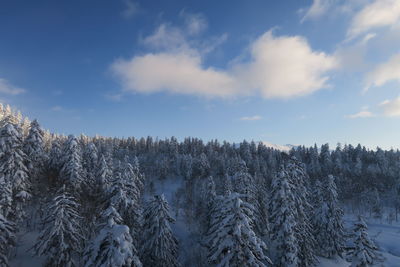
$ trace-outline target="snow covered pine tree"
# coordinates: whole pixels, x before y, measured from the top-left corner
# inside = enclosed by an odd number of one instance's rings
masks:
[[[336,186],[333,175],[329,175],[324,182],[324,186],[320,183],[316,183],[315,194],[316,201],[314,209],[313,219],[314,231],[319,250],[318,251],[321,256],[331,258],[336,255],[341,256],[344,248],[344,240],[343,219],[342,221],[343,212],[339,206],[337,196]]]
[[[46,215],[43,221],[45,227],[33,248],[37,256],[47,255],[46,266],[59,267],[70,267],[79,266],[75,259],[80,257],[84,239],[82,229],[81,218],[78,214],[78,210],[79,206],[71,195],[66,191],[66,187],[63,186],[57,193],[57,195],[48,206],[46,211]]]
[[[27,158],[22,149],[23,144],[22,141],[21,130],[18,124],[14,124],[10,122],[7,122],[0,130],[0,142],[1,146],[0,161],[0,173],[2,182],[6,188],[11,188],[12,196],[12,208],[5,211],[4,215],[9,218],[12,212],[17,221],[22,219],[25,215],[23,207],[25,202],[31,198],[30,190],[31,184],[28,175],[28,170],[25,164]]]
[[[106,210],[102,212],[99,225],[97,226],[98,230],[97,236],[91,241],[86,250],[84,259],[85,267],[96,267],[100,266],[105,267],[141,267],[142,265],[137,255],[137,252],[132,239],[129,228],[125,225],[122,224],[122,218],[113,206],[109,206]]]
[[[365,267],[372,266],[382,260],[382,255],[378,254],[378,249],[374,243],[369,237],[367,231],[368,228],[362,216],[358,216],[358,221],[354,225],[354,232],[355,236],[354,247],[350,253],[351,259],[351,267]]]
[[[142,250],[142,259],[144,266],[161,267],[167,266],[172,267],[180,266],[178,262],[178,242],[173,234],[169,224],[175,221],[171,216],[169,210],[169,206],[164,196],[165,195],[157,195],[152,198],[145,207],[143,218],[144,223],[143,228],[143,238],[141,246]]]
[[[15,224],[6,219],[3,215],[0,214],[0,266],[4,266],[8,267],[8,259],[10,251],[11,248],[15,245],[15,241],[16,237],[15,236],[16,228]]]
[[[208,236],[207,243],[209,247],[209,254],[208,258],[210,263],[216,266],[224,266],[239,267],[243,266],[256,267],[263,267],[272,264],[266,254],[267,246],[261,239],[257,237],[252,227],[252,219],[254,208],[251,204],[241,200],[239,193],[232,193],[230,194],[216,198],[216,203],[211,215],[210,228],[208,232]]]
[[[296,210],[295,205],[295,197],[293,193],[288,179],[289,175],[283,165],[280,171],[274,178],[272,182],[272,189],[269,209],[270,219],[270,228],[271,226],[270,238],[272,245],[271,253],[273,256],[272,258],[274,265],[280,267],[299,266],[299,260],[298,256],[299,246],[295,231],[296,227],[295,214]]]

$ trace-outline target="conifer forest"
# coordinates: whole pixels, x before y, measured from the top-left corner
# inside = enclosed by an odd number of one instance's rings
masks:
[[[236,144],[214,140],[206,143],[196,138],[186,138],[180,141],[173,137],[167,139],[147,138],[116,138],[97,136],[60,135],[43,129],[37,120],[31,121],[7,105],[1,105],[0,113],[0,266],[63,266],[108,267],[147,266],[151,267],[202,266],[255,266],[400,266],[400,150],[367,149],[361,145],[314,146],[310,147],[296,146],[285,152],[266,146],[262,142],[246,141]]]

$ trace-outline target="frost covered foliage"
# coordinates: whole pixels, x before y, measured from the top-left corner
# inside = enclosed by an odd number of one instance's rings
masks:
[[[114,207],[111,206],[101,214],[100,223],[97,227],[98,229],[98,233],[90,243],[86,250],[84,260],[84,267],[95,267],[99,266],[106,267],[141,267],[142,265],[138,257],[128,226],[122,224],[122,219],[121,217]]]
[[[94,173],[99,159],[98,152],[96,145],[94,143],[91,143],[87,144],[84,150],[83,157],[83,166],[86,171],[90,174]]]
[[[309,181],[309,177],[306,172],[303,164],[294,157],[292,157],[289,161],[286,168],[287,170],[289,184],[294,197],[295,207],[295,221],[296,219],[295,233],[299,246],[298,256],[299,260],[299,266],[311,266],[317,262],[315,250],[316,248],[316,242],[314,238],[310,215],[312,210],[312,206],[310,202],[309,203],[310,197],[307,184]]]
[[[61,142],[63,141],[59,138],[55,138],[52,142],[51,144],[51,148],[48,159],[47,166],[48,164],[47,168],[57,172],[61,169],[63,164],[62,159],[62,147]]]
[[[251,219],[255,208],[250,204],[241,200],[239,193],[232,193],[228,195],[217,199],[211,215],[210,227],[206,244],[208,245],[209,249],[208,257],[209,263],[218,266],[234,267],[245,266],[259,267],[264,266],[270,266],[271,262],[266,254],[267,250],[267,246],[261,239],[257,237],[252,227]]]
[[[216,190],[214,180],[212,176],[209,176],[202,186],[201,197],[200,203],[198,206],[198,210],[197,214],[202,227],[201,230],[201,234],[203,235],[207,232],[210,227],[212,212],[214,208],[215,204],[216,194]]]
[[[298,256],[299,248],[299,244],[296,235],[296,231],[297,223],[295,219],[296,217],[295,196],[288,179],[289,175],[287,171],[283,168],[274,179],[272,183],[272,188],[269,208],[270,218],[270,228],[271,226],[270,236],[272,247],[272,259],[275,266],[285,267],[288,266],[299,266],[299,260]]]
[[[143,187],[143,182],[140,175],[126,159],[118,168],[114,174],[114,178],[112,182],[111,186],[109,190],[110,200],[110,204],[115,207],[124,219],[125,223],[130,227],[135,230],[139,229],[140,223],[139,225],[141,214],[141,198]],[[132,232],[133,236],[136,236],[136,232]]]
[[[62,160],[63,164],[60,174],[63,183],[67,184],[70,187],[76,190],[80,190],[83,179],[83,172],[82,165],[81,150],[80,146],[76,137],[71,134],[68,139],[64,145],[64,149],[63,154],[64,156]]]
[[[82,251],[83,239],[81,218],[78,213],[79,206],[74,199],[66,190],[64,185],[57,193],[57,195],[48,206],[46,210],[46,215],[43,220],[44,228],[33,248],[37,256],[47,255],[46,266],[63,267],[70,267],[79,266],[76,260]]]
[[[13,202],[12,189],[11,183],[10,182],[5,180],[3,176],[0,179],[0,214],[2,214],[6,217],[11,217],[16,214],[15,213],[12,206]]]
[[[112,175],[112,171],[108,165],[104,155],[101,155],[97,163],[94,180],[94,186],[93,190],[95,191],[93,195],[99,195],[101,198],[107,192],[108,188]]]
[[[15,224],[6,219],[3,215],[0,214],[0,266],[9,266],[8,261],[9,254],[11,249],[15,244],[15,236],[16,228]]]
[[[143,221],[143,228],[141,248],[142,250],[142,259],[144,266],[161,267],[168,266],[172,267],[176,266],[180,266],[178,262],[178,242],[171,230],[170,224],[175,221],[170,214],[169,206],[163,194],[158,196],[154,196],[147,204],[144,210]]]
[[[234,173],[232,178],[233,182],[232,184],[233,186],[233,191],[243,195],[243,200],[253,204],[254,206],[255,200],[255,186],[253,177],[248,173],[248,169],[245,162],[243,160],[239,160],[241,161],[236,162],[234,168]]]
[[[25,164],[27,156],[23,151],[23,143],[20,126],[10,123],[6,123],[0,130],[0,174],[1,183],[7,188],[11,188],[13,210],[5,210],[4,216],[8,216],[12,211],[20,221],[24,216],[23,206],[25,202],[31,198],[30,190],[31,184],[28,175],[28,170]],[[7,190],[2,190],[5,194]],[[7,208],[6,206],[2,208]]]
[[[24,151],[29,159],[28,169],[30,170],[31,176],[34,175],[35,177],[43,166],[45,160],[44,145],[44,132],[37,121],[38,120],[34,120],[30,125],[28,136],[26,137],[24,145]]]
[[[314,235],[316,239],[319,255],[330,258],[336,255],[341,256],[344,246],[344,232],[342,216],[343,216],[343,212],[340,207],[338,201],[335,181],[333,176],[329,175],[322,183],[318,182],[316,184],[314,193],[316,200],[315,200],[313,216]]]
[[[357,221],[354,225],[354,235],[355,233],[354,247],[350,253],[351,259],[351,267],[365,267],[372,266],[380,261],[382,257],[377,251],[378,249],[374,243],[369,237],[367,231],[368,227],[361,215],[359,216]]]

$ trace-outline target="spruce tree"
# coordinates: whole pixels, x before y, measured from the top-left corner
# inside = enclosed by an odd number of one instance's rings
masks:
[[[115,207],[124,219],[125,224],[127,224],[131,229],[132,234],[135,238],[138,230],[139,231],[140,226],[141,206],[141,197],[143,189],[143,185],[140,177],[136,175],[135,171],[132,166],[129,162],[125,161],[117,170],[114,174],[114,178],[111,186],[109,190],[110,200],[110,204]]]
[[[75,259],[80,255],[83,243],[83,234],[81,222],[82,218],[78,215],[79,206],[75,200],[76,199],[67,192],[64,185],[57,193],[57,195],[48,206],[46,210],[46,214],[43,223],[45,228],[41,233],[36,243],[33,248],[37,256],[47,255],[46,266],[64,267],[65,266],[70,267],[79,266]]]
[[[206,232],[210,227],[212,211],[213,211],[215,207],[216,191],[214,180],[212,176],[209,176],[205,184],[204,192],[203,197],[204,208],[205,210],[203,215],[204,217],[204,228]]]
[[[128,225],[123,225],[121,216],[114,207],[110,206],[101,214],[100,222],[97,227],[98,229],[98,233],[89,244],[85,252],[84,261],[84,267],[95,267],[99,266],[106,267],[141,267],[142,265],[137,255],[137,252],[132,239]]]
[[[222,178],[221,184],[221,188],[220,193],[222,195],[230,195],[233,189],[232,186],[231,177],[227,174],[225,174]]]
[[[282,165],[280,172],[273,178],[272,185],[271,197],[269,206],[270,222],[271,231],[270,236],[271,243],[273,247],[272,251],[274,266],[284,267],[289,266],[299,266],[300,262],[298,255],[300,249],[296,233],[296,217],[295,196],[291,188],[292,188],[288,179],[289,174]]]
[[[45,158],[43,139],[44,137],[44,132],[41,128],[37,120],[31,122],[28,135],[25,140],[24,147],[24,151],[29,159],[28,169],[29,169],[31,177],[35,177],[39,174],[43,167]]]
[[[12,185],[10,181],[6,181],[4,176],[0,177],[0,214],[3,214],[4,217],[9,218],[13,218],[15,214],[15,212],[13,208]]]
[[[112,171],[109,167],[105,158],[104,155],[101,155],[96,167],[95,181],[94,190],[95,190],[97,195],[101,195],[105,193],[109,188],[112,175]]]
[[[3,266],[8,267],[9,265],[8,260],[10,251],[13,246],[15,246],[15,236],[16,228],[15,224],[10,221],[1,214],[0,215],[0,265]]]
[[[255,201],[255,183],[253,177],[248,173],[248,169],[245,162],[241,159],[236,165],[234,169],[235,171],[232,178],[233,182],[232,184],[233,186],[233,191],[243,195],[245,201],[249,202],[254,205]]]
[[[299,246],[298,256],[299,258],[299,266],[312,266],[317,262],[316,253],[316,242],[313,233],[313,226],[309,215],[312,210],[312,204],[309,202],[310,196],[307,184],[309,180],[309,177],[306,172],[303,164],[294,157],[292,157],[289,161],[286,168],[289,176],[288,179],[294,198],[295,204],[296,236]]]
[[[94,143],[90,142],[85,146],[85,147],[82,158],[83,163],[82,166],[86,176],[85,185],[86,183],[87,190],[92,196],[94,192],[92,192],[95,185],[95,178],[96,168],[98,164],[98,160],[99,160],[97,148]]]
[[[168,266],[170,267],[179,266],[178,259],[178,242],[173,234],[170,226],[175,220],[171,217],[168,204],[163,194],[158,196],[154,196],[146,205],[143,216],[143,237],[141,246],[142,250],[142,261],[145,266],[159,267]]]
[[[78,141],[74,135],[70,135],[64,146],[63,156],[64,155],[63,161],[63,165],[60,174],[63,183],[64,183],[69,187],[79,192],[81,189],[81,185],[83,181],[83,174],[81,153],[81,149]]]
[[[0,148],[2,152],[0,155],[0,173],[2,176],[2,180],[7,186],[11,185],[12,195],[12,202],[15,216],[17,220],[21,220],[25,215],[24,210],[23,210],[25,202],[31,198],[31,185],[28,174],[28,170],[25,164],[27,156],[23,151],[22,146],[23,144],[19,126],[7,122],[0,130]],[[7,211],[5,214],[7,215],[10,211]]]
[[[51,143],[51,147],[48,160],[48,168],[52,170],[57,173],[61,170],[63,164],[62,159],[62,151],[61,147],[62,147],[60,138],[55,138]]]
[[[343,212],[339,206],[335,182],[333,176],[329,175],[322,186],[321,182],[316,184],[315,193],[316,202],[314,208],[313,217],[314,235],[316,239],[319,255],[329,258],[333,257],[337,255],[341,256],[344,244],[344,232],[342,216],[343,216]]]
[[[268,234],[270,229],[269,225],[268,206],[268,187],[264,178],[256,172],[255,177],[256,186],[255,199],[255,206],[256,210],[254,218],[256,234],[264,240],[268,237]]]
[[[140,228],[141,212],[141,199],[144,187],[141,174],[136,164],[135,168],[129,163],[127,159],[125,159],[124,167],[121,178],[125,181],[125,188],[128,196],[132,199],[132,203],[130,209],[126,211],[124,215],[127,221],[128,226],[131,228],[132,233],[134,237],[137,237],[137,232]]]
[[[361,216],[359,216],[357,221],[354,225],[354,232],[355,236],[354,247],[350,254],[351,258],[351,267],[365,267],[372,266],[381,260],[381,255],[377,251],[378,249],[372,240],[369,238],[367,230],[367,225]]]
[[[228,195],[221,196],[216,199],[215,206],[212,212],[209,231],[207,237],[209,251],[208,256],[209,263],[218,266],[230,266],[234,267],[247,266],[257,267],[268,266],[272,263],[266,254],[267,246],[261,239],[257,237],[253,229],[252,223],[252,219],[254,208],[250,203],[241,200],[239,193],[232,193]]]

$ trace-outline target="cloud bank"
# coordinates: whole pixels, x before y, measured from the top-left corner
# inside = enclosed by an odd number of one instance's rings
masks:
[[[206,55],[226,39],[226,35],[216,39],[216,42],[207,45],[188,39],[191,35],[200,33],[206,25],[199,16],[193,16],[187,20],[185,29],[173,27],[167,24],[163,24],[151,35],[143,39],[142,44],[152,51],[141,55],[135,55],[131,58],[117,60],[111,65],[111,69],[125,91],[145,93],[165,92],[210,97],[233,97],[241,95],[260,95],[265,98],[288,98],[310,94],[328,86],[328,72],[337,67],[337,62],[333,56],[312,49],[306,39],[300,36],[275,36],[272,31],[265,32],[249,45],[249,54],[236,56],[236,58],[249,58],[245,60],[236,60],[226,68],[222,69],[208,66],[204,63]]]

